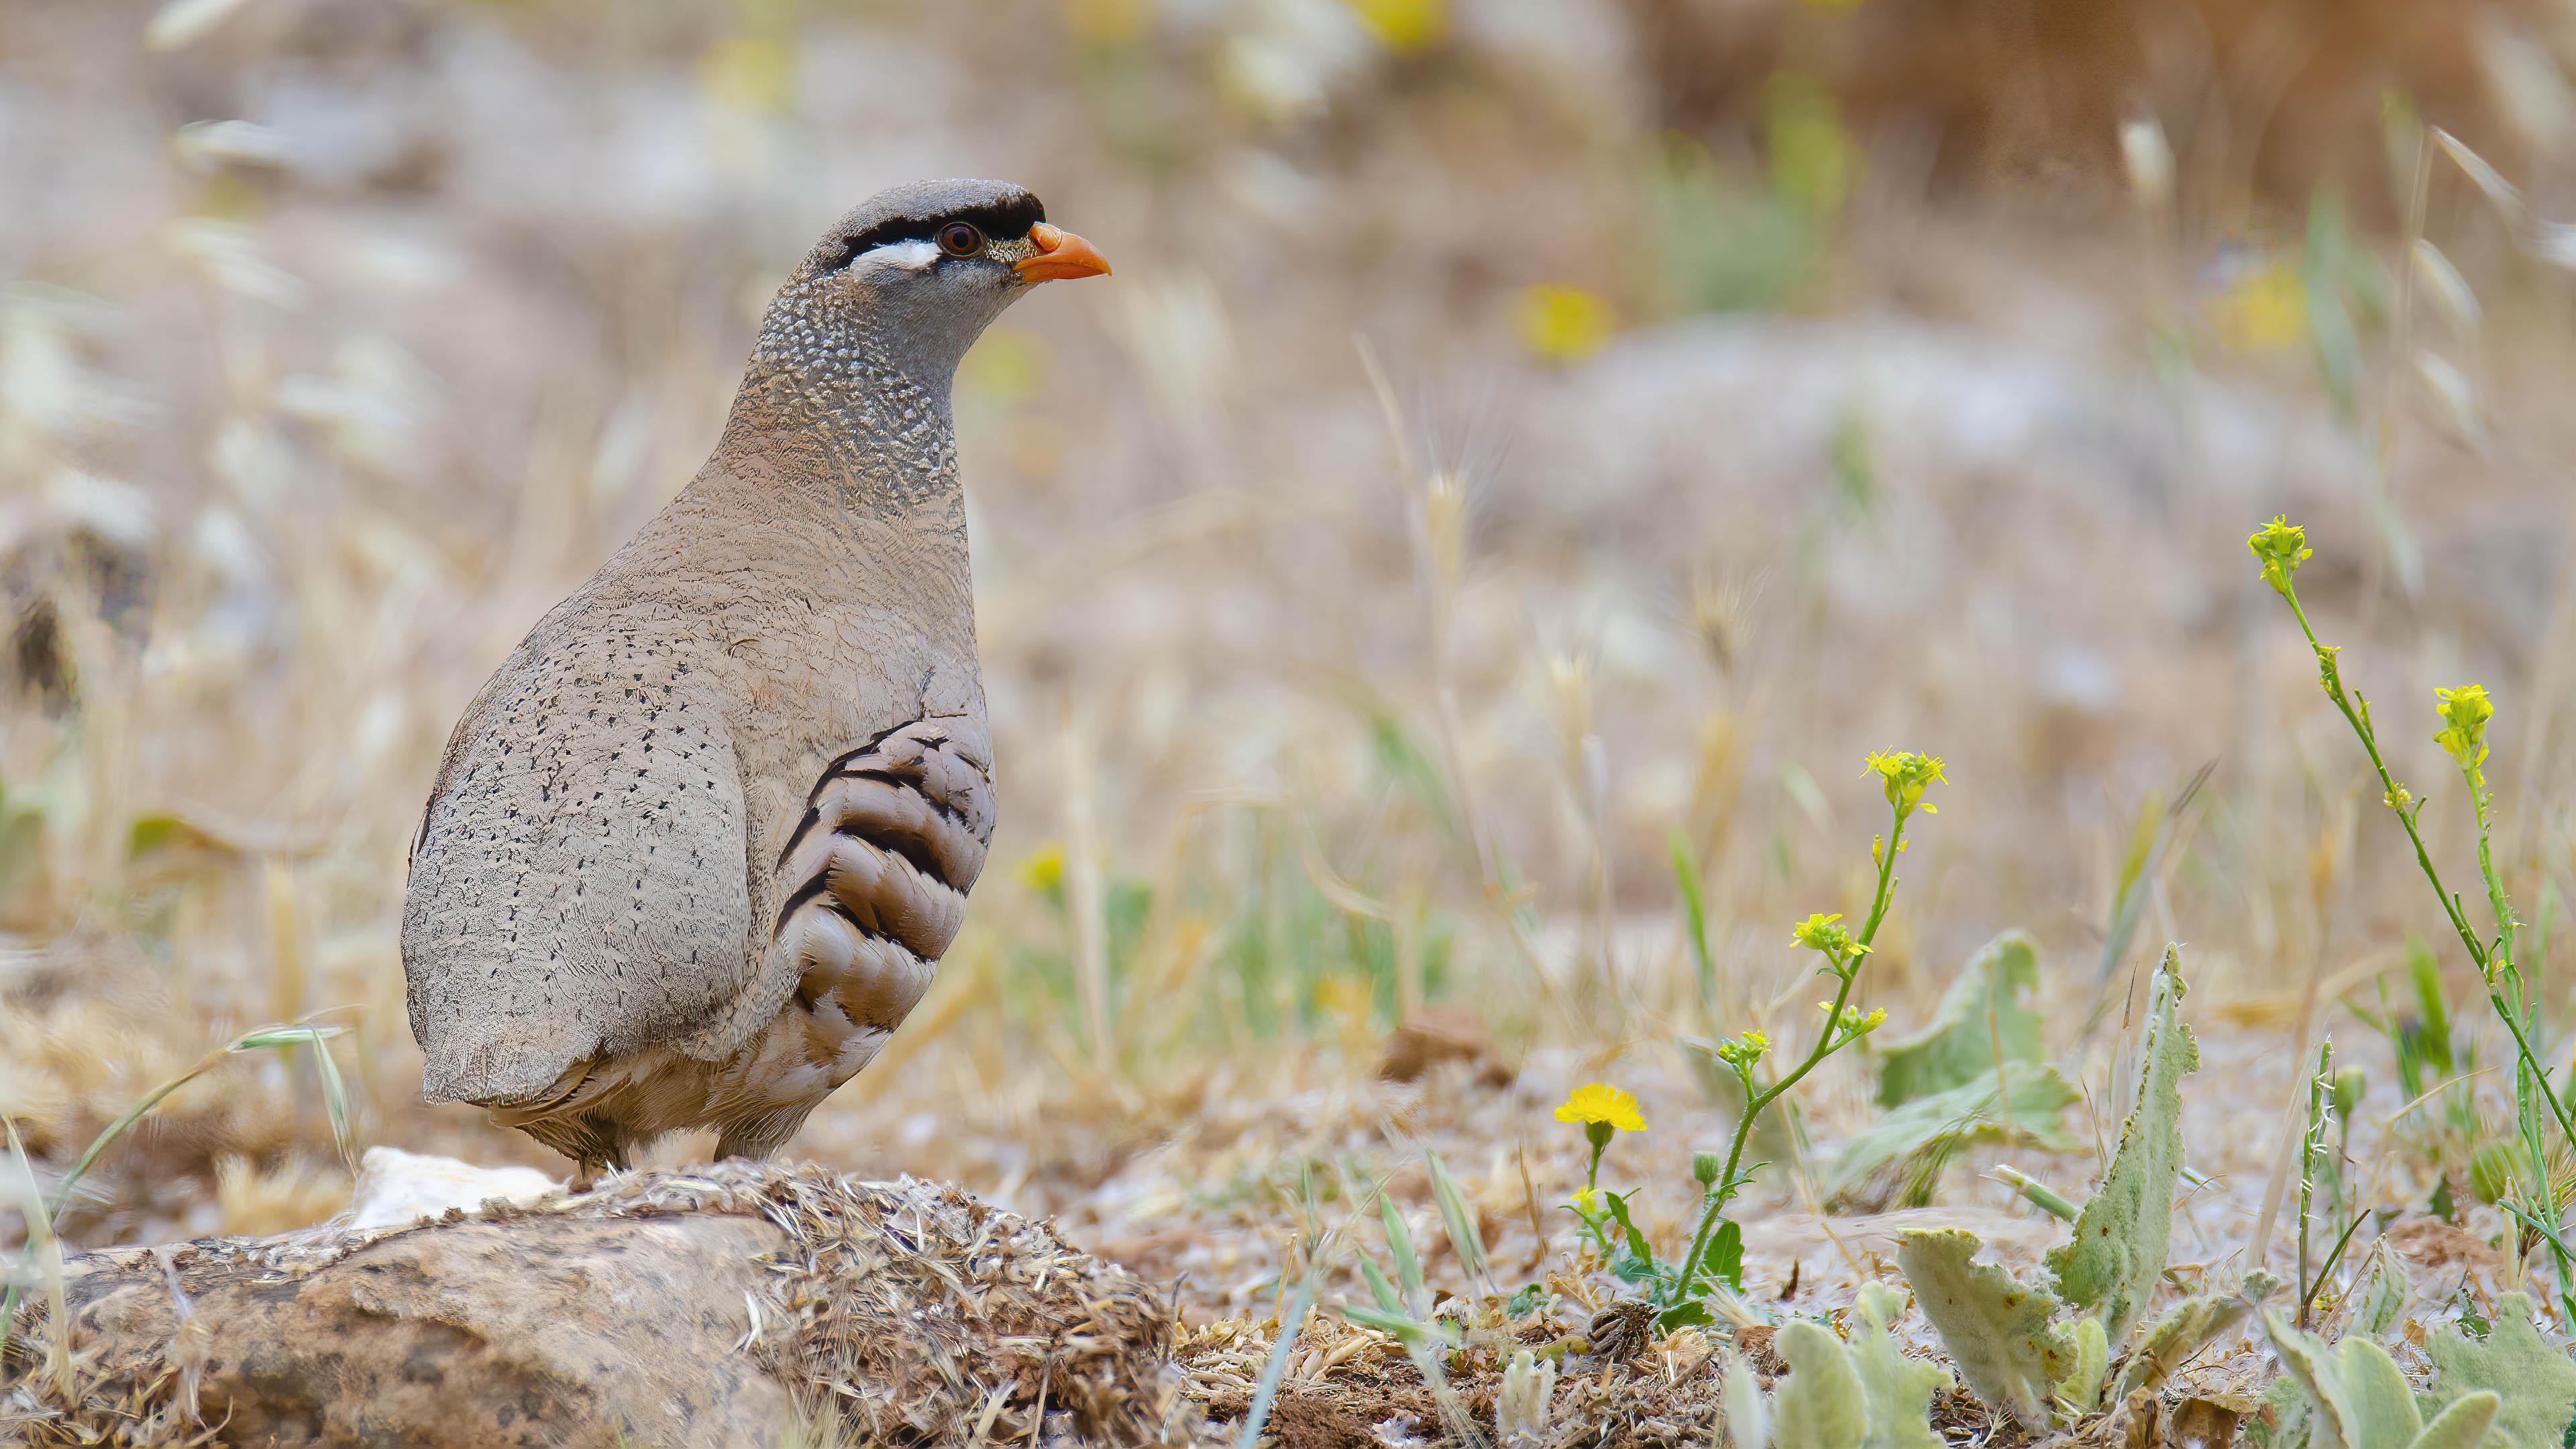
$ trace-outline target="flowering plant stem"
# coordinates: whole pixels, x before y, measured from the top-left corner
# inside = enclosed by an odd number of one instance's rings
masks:
[[[1844,937],[1838,929],[1800,938],[1826,953],[1826,969],[1837,978],[1837,990],[1808,1054],[1768,1088],[1756,1089],[1753,1077],[1758,1056],[1747,1052],[1726,1058],[1744,1086],[1745,1106],[1737,1122],[1723,1170],[1704,1190],[1701,1219],[1670,1296],[1674,1305],[1689,1303],[1711,1236],[1722,1219],[1725,1206],[1751,1181],[1752,1169],[1743,1168],[1743,1155],[1752,1130],[1763,1112],[1838,1049],[1865,1033],[1869,1027],[1846,1016],[1860,967],[1892,903],[1895,884],[1894,866],[1909,815],[1918,807],[1922,785],[1901,791],[1891,776],[1892,829],[1882,847],[1876,849],[1878,876],[1871,910],[1858,935]],[[1932,761],[1932,778],[1937,779],[1938,761]]]
[[[2446,729],[2437,739],[2454,758],[2472,795],[2478,838],[2478,862],[2495,923],[2495,937],[2483,940],[2467,918],[2460,896],[2444,885],[2421,834],[2418,819],[2425,804],[2394,779],[2376,739],[2367,698],[2341,681],[2336,646],[2323,645],[2314,631],[2289,577],[2307,556],[2303,531],[2278,520],[2249,539],[2266,581],[2285,599],[2319,664],[2320,685],[2361,742],[2384,791],[2383,799],[2404,828],[2418,865],[2486,987],[2493,1011],[2516,1044],[2516,1116],[2532,1177],[2526,1189],[2532,1218],[2549,1224],[2541,1236],[2550,1243],[2559,1274],[2562,1306],[2576,1316],[2576,1267],[2556,1233],[2562,1205],[2547,1165],[2543,1123],[2552,1119],[2570,1148],[2576,1148],[2576,1119],[2552,1087],[2532,1040],[2540,1027],[2537,1003],[2515,959],[2517,922],[2492,855],[2493,800],[2483,775],[2485,717],[2492,711],[2481,688],[2443,691]]]

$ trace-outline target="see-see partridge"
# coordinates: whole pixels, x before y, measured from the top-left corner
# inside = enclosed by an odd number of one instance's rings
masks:
[[[665,1133],[714,1126],[719,1156],[764,1156],[783,1144],[822,1099],[866,1065],[919,999],[957,930],[996,819],[950,398],[956,365],[987,324],[1040,281],[1108,273],[1094,246],[1047,223],[1037,197],[1007,182],[950,180],[905,184],[868,199],[828,231],[774,297],[714,454],[680,495],[535,626],[469,705],[451,737],[412,850],[401,940],[411,1027],[424,1053],[427,1099],[477,1103],[595,1173]]]

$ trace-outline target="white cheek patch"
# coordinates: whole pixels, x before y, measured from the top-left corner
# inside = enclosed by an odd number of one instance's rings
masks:
[[[869,250],[858,259],[858,266],[867,271],[918,272],[927,269],[939,259],[941,253],[933,242],[922,238],[892,243]]]

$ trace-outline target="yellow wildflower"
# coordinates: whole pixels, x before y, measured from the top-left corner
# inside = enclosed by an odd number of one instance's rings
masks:
[[[1846,928],[1838,924],[1842,918],[1841,913],[1816,913],[1793,928],[1793,942],[1837,959],[1866,953],[1869,948],[1854,941]]]
[[[1041,894],[1051,893],[1060,887],[1064,873],[1065,861],[1064,849],[1059,842],[1048,841],[1033,851],[1019,863],[1015,873],[1024,887]]]
[[[2210,324],[2223,342],[2240,351],[2270,350],[2294,346],[2307,336],[2307,298],[2304,283],[2296,270],[2283,261],[2245,270],[2207,305]]]
[[[1589,1083],[1574,1088],[1566,1101],[1555,1110],[1555,1118],[1561,1122],[1599,1124],[1627,1131],[1645,1131],[1647,1127],[1635,1098],[1621,1089],[1603,1083]]]
[[[2306,547],[2303,528],[2288,523],[2285,516],[2278,516],[2263,528],[2248,537],[2248,546],[2258,560],[2262,575],[2276,590],[2286,594],[2290,587],[2290,576],[2307,559],[2313,555],[2313,550]]]
[[[785,41],[767,37],[738,35],[716,41],[701,55],[696,72],[700,90],[708,98],[734,110],[754,113],[786,111],[795,100],[797,55]]]
[[[1364,26],[1388,49],[1401,54],[1417,53],[1435,44],[1446,34],[1448,19],[1446,0],[1345,0]]]
[[[1523,346],[1534,355],[1552,362],[1575,362],[1593,354],[1607,343],[1614,323],[1610,304],[1595,292],[1569,285],[1543,282],[1523,290],[1516,312],[1516,328]]]
[[[2492,703],[2482,685],[2472,684],[2454,688],[2436,689],[2441,702],[2439,713],[2446,727],[2433,738],[2463,769],[2470,769],[2483,762],[2487,752],[2484,731],[2494,712]]]
[[[1867,769],[1882,776],[1887,800],[1901,813],[1920,808],[1926,813],[1937,813],[1937,807],[1923,801],[1924,792],[1931,783],[1944,783],[1943,762],[1940,758],[1909,751],[1886,755],[1871,753],[1866,758]]]
[[[1741,1072],[1749,1071],[1770,1049],[1766,1034],[1758,1030],[1748,1029],[1736,1038],[1717,1044],[1714,1054],[1723,1062]]]

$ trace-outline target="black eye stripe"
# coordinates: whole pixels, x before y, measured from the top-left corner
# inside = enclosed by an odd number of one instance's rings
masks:
[[[937,215],[894,218],[875,224],[859,234],[841,239],[838,252],[826,258],[822,271],[839,270],[870,249],[906,241],[936,241],[941,229],[960,221],[976,226],[986,237],[1014,238],[1024,236],[1031,227],[1045,220],[1044,209],[1035,196],[1024,196],[1006,201],[948,211]]]

